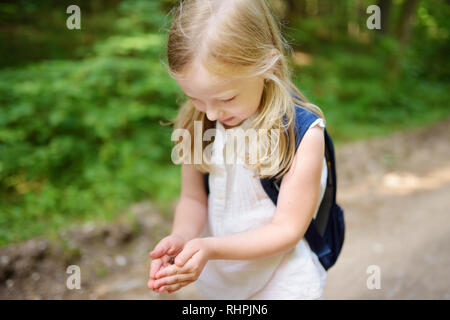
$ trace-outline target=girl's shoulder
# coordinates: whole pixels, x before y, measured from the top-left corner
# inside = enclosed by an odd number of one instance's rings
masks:
[[[302,106],[295,104],[295,111],[296,111],[294,124],[294,128],[296,143],[296,148],[297,148],[306,132],[310,127],[319,122],[324,128],[324,123],[320,121],[320,117],[310,110]]]
[[[301,124],[314,121],[317,119],[321,118],[320,117],[312,111],[298,104],[295,104],[296,118],[295,116],[297,124]]]

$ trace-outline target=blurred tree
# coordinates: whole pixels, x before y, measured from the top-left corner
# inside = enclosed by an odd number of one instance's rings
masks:
[[[411,32],[411,29],[413,22],[415,14],[415,10],[418,4],[419,0],[406,0],[403,4],[401,9],[399,21],[397,27],[397,34],[402,47],[406,46],[409,40]]]
[[[304,0],[286,0],[288,11],[287,9],[288,14],[287,18],[291,20],[292,19],[296,17],[300,17],[305,16],[306,12],[306,1]]]
[[[390,21],[392,4],[392,0],[379,0],[377,5],[380,7],[381,15],[381,32],[385,34],[389,34],[390,25]]]

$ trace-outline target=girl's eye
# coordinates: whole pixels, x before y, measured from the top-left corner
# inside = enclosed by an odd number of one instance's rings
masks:
[[[222,100],[222,102],[227,103],[232,101],[232,99],[233,101],[235,97],[232,98],[227,100]]]

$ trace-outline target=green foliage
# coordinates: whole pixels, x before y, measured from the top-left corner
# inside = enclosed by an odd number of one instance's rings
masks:
[[[174,118],[177,107],[174,101],[179,89],[169,77],[161,60],[164,44],[163,35],[155,31],[139,33],[135,31],[131,34],[116,34],[94,45],[84,60],[51,60],[15,68],[3,69],[0,74],[0,105],[5,106],[0,110],[0,245],[45,232],[49,226],[55,229],[65,225],[69,221],[80,221],[86,218],[110,218],[134,201],[149,197],[161,205],[176,197],[179,186],[179,167],[172,164],[170,157],[172,145],[170,128],[159,123]],[[130,26],[145,19],[136,13],[152,12],[153,16],[164,17],[155,10],[154,3],[137,5],[134,13],[130,12],[130,3],[122,3],[120,9],[129,14],[118,20],[119,27]],[[156,28],[153,21],[147,28]]]
[[[448,18],[450,15],[450,5],[441,0],[436,0],[432,1],[423,1],[417,12],[417,25],[415,31],[415,36],[412,40],[412,44],[408,53],[408,57],[411,62],[409,76],[413,76],[419,79],[424,79],[448,83],[450,80],[450,63],[448,57],[450,50],[450,41],[448,40],[450,35],[450,22]]]
[[[404,49],[396,38],[395,27],[396,17],[400,14],[402,2],[393,3],[391,32],[387,34],[365,28],[365,20],[369,16],[364,13],[352,14],[356,3],[344,2],[348,5],[339,6],[330,11],[315,15],[300,17],[292,22],[291,26],[286,27],[287,39],[294,49],[310,55],[313,61],[307,65],[297,66],[294,72],[298,86],[312,102],[321,107],[327,120],[328,129],[332,134],[338,144],[357,139],[364,139],[374,135],[384,135],[397,130],[426,125],[450,115],[448,104],[448,94],[450,87],[448,52],[450,51],[448,38],[450,29],[449,20],[445,18],[450,12],[450,6],[440,0],[420,1],[411,34],[410,44]],[[352,24],[358,31],[351,35],[347,29]],[[359,4],[361,10],[371,3],[365,1],[363,5]]]

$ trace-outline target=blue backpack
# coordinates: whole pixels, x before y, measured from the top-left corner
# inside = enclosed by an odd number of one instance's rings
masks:
[[[335,160],[333,142],[326,129],[324,127],[325,147],[325,155],[328,172],[326,188],[316,216],[311,222],[304,236],[313,252],[318,256],[318,258],[325,270],[328,270],[336,261],[343,245],[345,231],[344,214],[343,210],[336,202],[336,191],[337,185]],[[296,150],[309,127],[315,120],[319,118],[315,113],[295,103],[296,114],[295,129]],[[278,179],[270,178],[261,178],[260,181],[265,191],[276,206],[282,177]],[[204,173],[204,180],[207,193],[209,195],[209,173]]]

